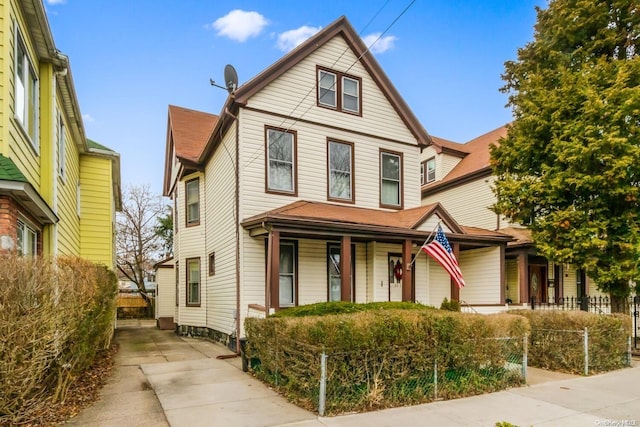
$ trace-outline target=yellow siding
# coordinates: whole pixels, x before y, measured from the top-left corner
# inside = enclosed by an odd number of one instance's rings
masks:
[[[115,262],[113,251],[114,220],[111,159],[86,155],[82,155],[80,165],[80,256],[94,262],[103,264],[113,270]],[[66,215],[73,216],[75,207],[68,205]],[[72,187],[73,183],[67,181],[67,186]]]
[[[40,81],[38,61],[26,23],[21,15],[17,3],[11,1],[10,21],[6,24],[9,28],[4,39],[5,43],[3,51],[3,57],[8,59],[5,64],[9,75],[8,97],[4,105],[8,114],[8,132],[9,156],[36,189],[40,188],[41,178],[39,148],[37,148],[38,141],[31,142],[15,117],[14,103],[15,97],[15,58],[16,22],[20,29],[20,33],[25,43],[32,67],[42,87],[42,81]],[[42,106],[42,92],[40,92],[40,106]]]
[[[8,128],[5,122],[9,117],[9,107],[8,103],[10,97],[5,93],[8,89],[7,77],[9,76],[8,64],[9,64],[10,53],[8,50],[10,45],[6,39],[6,35],[11,33],[8,26],[11,21],[5,17],[7,9],[4,1],[0,1],[0,89],[0,153],[8,157],[9,153],[8,136],[6,132]]]
[[[65,126],[65,172],[64,177],[59,174],[56,167],[54,173],[57,187],[56,202],[54,208],[60,220],[57,226],[57,254],[64,255],[80,255],[81,236],[80,235],[80,219],[77,212],[77,183],[80,178],[80,155],[76,144],[73,143],[72,138],[67,126]],[[98,214],[102,215],[105,212],[99,212],[100,206],[98,208],[87,205],[82,207],[87,213],[98,210]],[[58,148],[57,143],[52,144],[57,151]],[[56,151],[55,154],[57,160],[60,153]],[[110,165],[106,164],[109,168],[109,177],[110,175]],[[99,231],[93,230],[94,234]],[[105,264],[111,267],[111,264]]]

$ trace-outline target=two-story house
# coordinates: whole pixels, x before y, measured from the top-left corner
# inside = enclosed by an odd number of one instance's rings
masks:
[[[536,303],[557,303],[563,298],[579,298],[586,295],[601,296],[594,282],[587,277],[583,271],[570,265],[554,264],[538,254],[529,231],[520,225],[508,222],[505,218],[494,213],[490,208],[497,200],[492,188],[495,179],[490,163],[490,145],[499,143],[500,138],[505,137],[508,129],[504,126],[462,144],[457,143],[433,136],[421,155],[422,203],[428,205],[437,201],[459,222],[473,226],[495,230],[513,237],[513,241],[508,242],[504,257],[506,280],[502,281],[504,299],[495,301],[495,304],[502,304],[507,300],[515,304],[529,304],[533,296]]]
[[[117,153],[86,138],[69,64],[69,59],[56,48],[48,23],[43,2],[39,0],[12,0],[5,3],[0,11],[0,53],[3,59],[0,63],[0,75],[3,82],[0,89],[0,251],[14,251],[27,255],[35,254],[47,256],[66,255],[80,256],[115,269],[115,211],[120,208],[120,161]]]
[[[204,333],[222,340],[243,335],[243,318],[293,306],[325,301],[415,301],[439,306],[444,298],[467,298],[480,303],[502,299],[501,286],[484,281],[503,279],[501,262],[509,237],[494,231],[460,224],[437,202],[422,206],[419,169],[421,148],[430,144],[430,138],[346,18],[341,17],[230,94],[218,116],[174,106],[169,106],[164,187],[164,194],[174,201],[175,323],[182,332]],[[467,286],[460,291],[440,265],[426,256],[419,248],[440,222],[461,265]]]

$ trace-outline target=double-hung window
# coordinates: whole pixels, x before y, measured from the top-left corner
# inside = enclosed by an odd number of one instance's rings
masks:
[[[433,157],[421,163],[421,184],[426,184],[435,181],[436,170],[435,158]]]
[[[297,173],[296,168],[296,136],[295,132],[282,129],[271,128],[267,127],[266,130],[266,191],[286,194],[297,195],[296,180]]]
[[[25,44],[16,25],[15,50],[14,58],[15,76],[14,110],[16,118],[36,149],[38,149],[37,128],[38,88],[38,81],[33,67],[30,62]]]
[[[325,69],[318,67],[317,72],[317,86],[318,90],[317,97],[317,102],[319,106],[334,109],[338,111],[360,115],[361,113],[361,79],[357,77],[331,70]]]
[[[199,216],[199,178],[196,178],[186,182],[186,227],[198,225],[200,221]]]
[[[354,186],[353,165],[354,161],[353,144],[334,141],[328,141],[328,198],[332,200],[354,202]]]
[[[17,250],[19,255],[24,256],[31,256],[36,255],[37,251],[37,244],[38,234],[36,230],[21,220],[18,220],[17,225]]]
[[[186,306],[200,306],[200,258],[188,258],[186,261],[186,279],[187,285],[186,294]]]
[[[290,242],[280,241],[279,278],[279,303],[280,307],[290,307],[296,305],[296,280],[297,276],[296,271],[296,260],[297,256],[296,251],[296,246],[295,242]]]
[[[402,154],[385,151],[380,151],[380,207],[402,208]]]

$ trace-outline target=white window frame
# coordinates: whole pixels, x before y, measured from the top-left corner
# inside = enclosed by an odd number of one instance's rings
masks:
[[[346,76],[342,76],[341,95],[342,93],[342,110],[352,113],[358,114],[360,110],[360,82],[358,79],[352,78]],[[353,81],[356,85],[356,93],[354,94],[347,93],[345,87],[345,81]],[[351,97],[355,98],[356,104],[356,108],[354,109],[347,108],[345,100],[346,97]]]
[[[185,213],[186,227],[196,226],[200,224],[200,182],[199,177],[186,181],[185,186]],[[190,195],[195,196],[195,200],[190,200]],[[192,213],[191,206],[195,206],[194,213]],[[195,185],[195,193],[193,188]],[[195,216],[192,215],[195,213]]]
[[[270,192],[297,196],[297,137],[296,132],[284,129],[269,127],[265,127],[266,139],[266,166],[265,170],[266,174],[265,181],[266,186],[265,191]],[[291,169],[290,175],[291,188],[278,187],[272,179],[272,168],[279,164],[284,165],[290,165]],[[290,147],[291,159],[282,159],[275,157],[272,158],[272,153],[276,151],[272,149],[275,142],[280,140],[281,137],[286,137]]]
[[[387,151],[380,151],[380,203],[381,207],[402,208],[403,202],[403,198],[402,191],[403,187],[402,183],[403,171],[403,160],[401,154]],[[384,176],[384,170],[385,158],[390,158],[394,157],[398,159],[398,177],[390,177]],[[385,183],[395,183],[397,190],[397,203],[393,203],[384,200],[384,191]]]
[[[16,246],[19,256],[35,256],[37,253],[38,230],[27,222],[21,219],[18,219],[17,224],[17,238]],[[30,247],[26,248],[25,249],[25,245],[28,241]],[[25,237],[30,237],[30,239],[25,243]]]
[[[354,202],[354,145],[350,143],[332,140],[328,140],[327,166],[328,168],[328,199],[331,200]],[[332,155],[333,151],[332,148],[337,146],[344,146],[349,148],[349,161],[348,170],[341,170],[336,167],[340,165],[334,165]],[[349,182],[348,197],[342,197],[333,193],[335,179],[335,175],[348,175]]]
[[[435,181],[436,177],[436,164],[435,157],[431,157],[421,163],[421,184],[427,184]]]
[[[39,107],[39,83],[36,72],[36,69],[31,62],[26,44],[20,32],[18,24],[14,22],[14,116],[24,134],[38,153],[39,148],[38,137]]]

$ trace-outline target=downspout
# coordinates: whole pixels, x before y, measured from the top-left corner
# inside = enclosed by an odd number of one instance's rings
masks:
[[[55,150],[59,149],[57,142],[61,136],[57,134],[59,116],[54,112],[57,112],[57,79],[58,77],[62,78],[68,75],[68,57],[57,51],[56,56],[62,64],[60,69],[53,72],[52,93],[52,110],[54,113],[54,119],[52,123],[53,130],[52,135],[55,135],[56,139],[54,146],[56,147]],[[52,159],[53,163],[52,180],[53,185],[52,192],[52,209],[58,216],[58,194],[57,177],[59,166],[58,160],[60,153],[56,152]],[[52,241],[53,239],[52,255],[57,257],[58,251],[58,224],[57,222],[51,225],[52,229]]]
[[[229,355],[221,355],[216,358],[223,359],[241,356],[240,341],[240,252],[239,207],[239,122],[238,117],[231,113],[227,107],[225,113],[232,117],[236,123],[235,130],[235,163],[234,167],[235,173],[235,214],[234,212],[235,232],[236,262],[235,261],[236,273],[236,299],[235,320],[236,350],[235,354]]]

